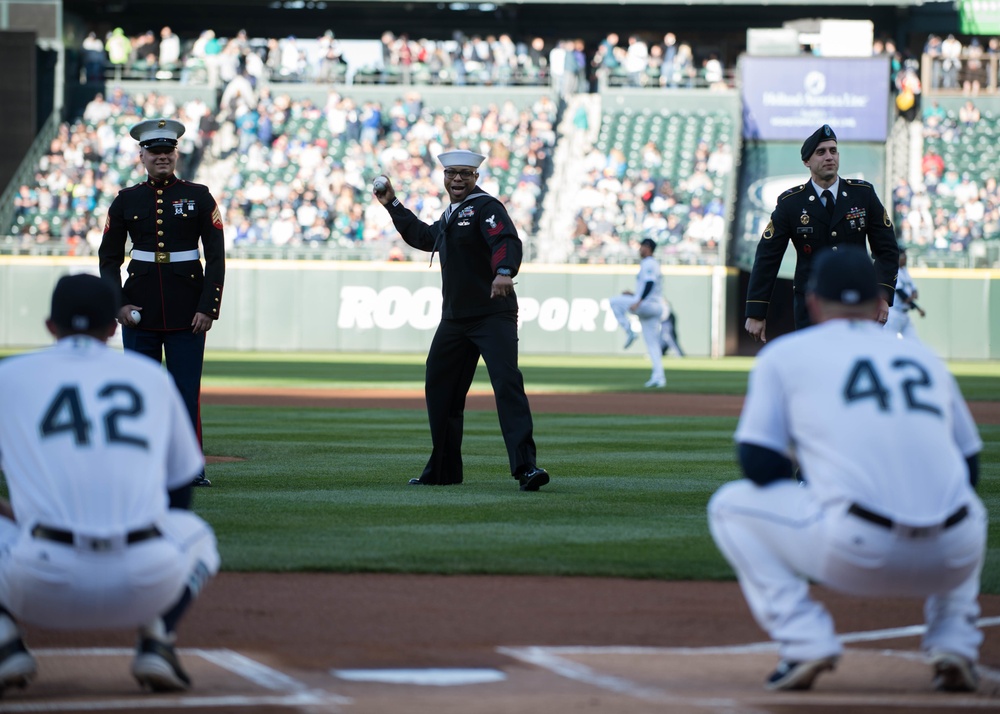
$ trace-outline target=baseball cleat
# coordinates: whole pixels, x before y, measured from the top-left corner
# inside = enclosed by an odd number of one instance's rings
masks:
[[[184,691],[190,688],[191,680],[181,666],[173,645],[150,637],[144,637],[140,641],[132,667],[132,674],[143,688],[147,687],[154,692],[171,692]]]
[[[665,388],[666,384],[665,380],[651,379],[645,383],[644,387],[649,388]]]
[[[934,689],[938,691],[957,692],[971,692],[976,691],[978,684],[978,676],[973,662],[956,654],[948,653],[935,653],[931,658],[931,664],[934,669],[935,676],[933,682]]]
[[[521,491],[538,491],[540,487],[548,483],[550,479],[549,474],[543,469],[534,467],[520,475],[519,479]]]
[[[193,480],[191,485],[195,487],[209,487],[212,485],[210,480],[206,478],[204,474],[201,474]]]
[[[629,331],[626,336],[626,340],[624,344],[624,349],[628,349],[635,341],[637,337],[636,333],[632,331]]]
[[[12,687],[25,688],[37,673],[37,666],[34,658],[28,651],[21,638],[17,637],[0,648],[0,695],[5,690]]]
[[[785,690],[809,690],[817,676],[824,671],[833,670],[838,660],[838,656],[830,656],[825,658],[796,662],[782,660],[773,673],[769,676],[764,685],[765,689],[770,691]]]

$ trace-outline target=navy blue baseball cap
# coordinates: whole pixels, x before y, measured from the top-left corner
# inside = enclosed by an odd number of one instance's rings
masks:
[[[822,251],[815,259],[806,292],[814,294],[823,299],[847,305],[856,305],[878,299],[878,285],[873,263],[865,249],[855,246],[839,246]]]
[[[87,274],[76,274],[62,277],[57,283],[52,294],[50,320],[64,330],[70,333],[88,332],[104,328],[115,322],[119,306],[118,296],[110,284],[98,277]]]

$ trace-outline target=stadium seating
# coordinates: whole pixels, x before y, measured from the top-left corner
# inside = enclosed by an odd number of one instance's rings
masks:
[[[650,182],[657,188],[637,207],[630,191],[624,190],[617,199],[618,216],[613,216],[616,238],[624,245],[649,237],[666,247],[659,255],[664,262],[677,262],[719,264],[724,263],[725,237],[685,236],[693,219],[700,219],[704,213],[714,211],[728,217],[733,200],[734,177],[732,169],[719,173],[710,173],[707,166],[709,154],[720,145],[732,146],[737,144],[736,128],[730,115],[722,110],[625,109],[604,111],[594,149],[602,155],[623,157],[624,169],[617,178],[629,182]],[[611,258],[606,235],[598,241],[581,240],[576,259],[603,262]],[[649,219],[648,213],[671,214],[679,220],[677,230],[663,231],[663,221]],[[594,175],[594,184],[600,186],[607,174]],[[656,197],[668,194],[672,200],[660,202]],[[723,233],[728,232],[728,220],[723,218]],[[608,219],[608,210],[602,210],[602,219]]]
[[[910,264],[934,267],[984,267],[994,264],[1000,255],[1000,193],[997,189],[995,169],[1000,153],[997,142],[1000,135],[1000,116],[988,109],[982,109],[978,120],[963,122],[957,109],[947,109],[939,113],[927,111],[923,129],[923,157],[940,157],[944,173],[940,176],[925,165],[921,185],[909,186],[894,198],[894,209],[901,238],[907,242]],[[914,204],[913,191],[920,195],[923,200]],[[930,203],[926,209],[919,209],[923,202]]]

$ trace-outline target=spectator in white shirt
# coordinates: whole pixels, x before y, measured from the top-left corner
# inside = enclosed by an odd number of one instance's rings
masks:
[[[160,34],[159,55],[159,65],[162,70],[171,70],[179,66],[181,50],[180,38],[174,34],[169,26],[164,26],[161,30]]]

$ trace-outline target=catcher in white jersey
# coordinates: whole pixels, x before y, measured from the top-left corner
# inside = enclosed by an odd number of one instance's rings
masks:
[[[641,259],[634,292],[625,292],[610,299],[609,305],[619,324],[626,333],[625,349],[629,348],[637,337],[630,326],[629,313],[635,313],[639,319],[643,337],[652,365],[651,377],[644,386],[648,388],[662,388],[666,384],[663,362],[664,351],[661,333],[665,307],[662,292],[662,276],[659,262],[652,256],[657,243],[650,239],[645,239],[641,242],[639,251]]]
[[[924,597],[927,629],[921,644],[935,673],[934,687],[946,691],[973,691],[977,686],[976,662],[983,635],[977,630],[979,581],[986,545],[987,513],[975,492],[982,441],[957,384],[942,362],[919,341],[899,340],[875,321],[879,295],[873,267],[864,249],[841,246],[818,259],[806,296],[814,326],[782,337],[763,348],[751,373],[745,405],[735,434],[739,460],[746,479],[724,485],[708,503],[709,525],[717,545],[733,567],[755,619],[779,645],[781,661],[764,686],[770,690],[809,689],[818,673],[833,668],[842,652],[830,614],[809,596],[809,580],[854,595]],[[791,477],[793,457],[800,465],[806,482],[800,486]]]
[[[0,363],[0,392],[9,408],[0,410],[0,463],[11,494],[0,518],[0,691],[11,686],[25,686],[36,673],[36,662],[23,643],[16,620],[51,629],[140,628],[132,675],[155,692],[185,690],[191,683],[178,660],[173,646],[177,621],[220,564],[215,538],[208,524],[189,511],[192,479],[203,467],[203,456],[187,412],[169,374],[146,357],[112,349],[105,344],[116,330],[117,298],[111,286],[94,275],[62,277],[54,289],[48,329],[58,340],[54,346],[35,353],[7,358]]]

